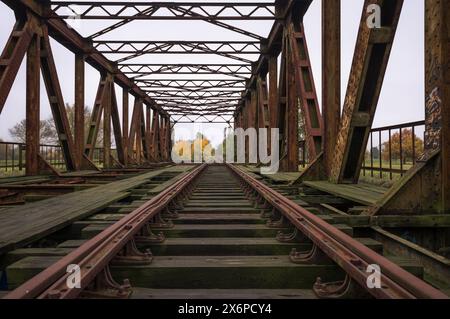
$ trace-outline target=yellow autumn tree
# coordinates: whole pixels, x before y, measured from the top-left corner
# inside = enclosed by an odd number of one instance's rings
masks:
[[[173,156],[177,156],[178,161],[191,162],[201,159],[201,161],[204,161],[203,154],[206,153],[214,155],[214,151],[211,144],[210,140],[205,137],[201,133],[197,133],[195,140],[180,140],[176,142],[173,148],[172,152]],[[195,152],[198,152],[196,159]]]
[[[191,148],[192,160],[194,161],[198,161],[201,157],[201,161],[204,161],[203,155],[205,151],[205,150],[209,150],[212,148],[210,140],[206,138],[203,134],[199,133],[198,132],[196,138],[193,142],[192,140]],[[197,151],[200,154],[196,154]]]

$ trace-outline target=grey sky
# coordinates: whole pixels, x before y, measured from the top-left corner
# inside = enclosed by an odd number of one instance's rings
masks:
[[[424,0],[406,0],[383,87],[374,125],[377,126],[395,124],[424,119]],[[244,40],[249,39],[242,36],[201,21],[170,22],[166,21],[135,21],[103,38],[119,40],[129,39],[174,40]],[[364,0],[344,0],[342,4],[342,104],[344,98]],[[314,0],[305,18],[305,27],[317,91],[321,101],[321,0]],[[0,138],[10,140],[8,129],[25,117],[25,72],[23,64],[0,118]],[[57,43],[52,40],[53,51],[64,96],[66,102],[72,104],[74,100],[74,55]],[[132,60],[135,63],[158,63],[165,62],[188,63],[208,63],[233,62],[222,57],[201,55],[192,56],[168,55],[170,56],[159,55]],[[190,138],[189,132],[204,131],[216,146],[222,141],[224,125],[215,124],[198,126],[188,125],[180,125],[176,127],[177,138]],[[0,45],[3,49],[14,22],[13,11],[0,2],[1,27],[0,32]],[[92,106],[99,78],[99,73],[88,65],[86,71],[86,105]],[[231,24],[242,27],[263,36],[268,36],[272,22],[263,21],[255,22],[232,22]],[[85,36],[113,23],[109,21],[81,21],[79,32]],[[51,115],[44,86],[42,82],[41,107],[41,117],[46,118]],[[121,102],[121,90],[117,88],[118,98]]]

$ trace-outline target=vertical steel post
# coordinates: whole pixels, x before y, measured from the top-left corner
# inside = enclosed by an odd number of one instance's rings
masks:
[[[339,131],[340,115],[341,93],[341,47],[340,43],[341,39],[341,0],[327,0],[322,2],[322,46],[323,50],[322,55],[322,104],[324,124],[323,142],[324,164],[328,177],[330,174],[333,161],[336,144],[336,138]]]
[[[82,54],[75,54],[75,97],[74,124],[74,130],[75,148],[76,160],[78,167],[81,167],[84,150],[85,138],[85,56]]]
[[[126,88],[123,89],[122,104],[122,136],[123,140],[124,158],[124,165],[128,167],[129,149],[129,90]]]
[[[40,48],[41,37],[35,33],[31,42],[27,52],[26,75],[26,160],[25,164],[26,168],[26,175],[32,176],[39,174],[39,156],[40,134],[40,57],[41,53]]]

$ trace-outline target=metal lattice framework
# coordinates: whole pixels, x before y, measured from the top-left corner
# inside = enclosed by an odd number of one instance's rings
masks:
[[[231,114],[237,107],[243,91],[247,88],[247,83],[253,73],[253,67],[259,56],[266,53],[265,37],[232,25],[232,21],[276,21],[282,17],[275,4],[270,2],[151,2],[113,2],[51,1],[51,9],[56,15],[52,18],[95,20],[121,20],[89,36],[94,49],[116,63],[119,70],[137,84],[154,102],[171,115],[181,114],[195,121],[195,115],[214,116],[221,112],[227,117],[225,122],[229,123],[233,121]],[[194,41],[133,39],[124,41],[111,38],[113,32],[137,20],[178,20],[199,20],[232,31],[239,36],[244,36],[247,40],[225,41],[208,41],[202,40]],[[203,64],[187,63],[136,63],[137,59],[151,61],[156,56],[181,56],[204,55],[215,56],[228,62]],[[188,114],[194,110],[196,114]]]
[[[213,20],[271,20],[275,19],[275,10],[274,3],[240,2],[152,2],[154,3],[129,1],[127,2],[77,1],[64,2],[60,1],[52,1],[52,9],[62,18],[70,18],[74,14],[83,19],[134,20],[138,19],[151,20],[197,20],[207,18]]]
[[[17,20],[0,58],[0,113],[3,108],[21,64],[26,55],[27,101],[26,172],[31,176],[49,168],[39,154],[40,76],[41,72],[68,170],[96,169],[90,160],[102,124],[104,133],[103,146],[105,168],[114,165],[126,166],[170,160],[171,141],[170,134],[175,124],[197,122],[234,124],[237,128],[280,128],[279,144],[281,153],[280,164],[282,171],[298,171],[300,148],[305,148],[310,163],[297,182],[307,179],[326,179],[335,183],[357,183],[402,10],[403,0],[365,0],[342,115],[341,111],[340,0],[322,1],[322,48],[322,110],[319,106],[303,19],[313,0],[277,0],[271,2],[163,2],[1,0],[14,11]],[[449,194],[450,182],[448,160],[450,156],[448,102],[448,67],[449,63],[448,16],[450,1],[426,0],[426,112],[425,153],[410,179],[370,214],[377,214],[387,209],[402,210],[407,205],[424,211],[436,209],[425,205],[434,197],[445,207],[450,207],[450,198],[435,194]],[[50,38],[54,39],[75,54],[75,133],[71,132],[53,55]],[[126,33],[125,27],[133,23],[143,23],[155,36],[165,34],[165,29],[150,29],[158,21],[204,24],[213,28],[192,34],[194,40],[146,37],[145,32]],[[84,131],[85,82],[84,67],[87,63],[100,72],[100,78],[87,137]],[[419,191],[428,200],[405,200],[403,188],[416,193],[414,180],[428,179],[434,171],[442,171],[443,180]],[[83,36],[70,26],[71,20],[101,21],[97,30],[89,30]],[[370,28],[366,23],[373,5],[381,9],[381,27]],[[248,25],[267,22],[268,34],[256,34]],[[115,84],[123,88],[123,100],[118,102],[114,88]],[[111,135],[116,140],[117,158],[111,156]],[[128,99],[130,94],[135,98],[131,113]],[[226,41],[225,32],[236,36]],[[224,32],[216,37],[213,30]],[[123,118],[118,116],[121,103]]]

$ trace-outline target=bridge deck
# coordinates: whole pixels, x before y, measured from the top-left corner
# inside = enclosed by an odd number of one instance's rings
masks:
[[[20,247],[44,237],[51,233],[61,229],[75,221],[79,220],[88,216],[129,195],[128,190],[138,187],[148,182],[151,178],[166,172],[177,172],[181,173],[185,172],[191,168],[190,166],[178,166],[154,170],[137,176],[103,185],[98,186],[94,189],[90,189],[67,194],[36,202],[14,207],[2,209],[0,213],[0,254],[15,248]]]
[[[358,203],[369,206],[374,204],[378,201],[382,199],[384,195],[388,192],[388,189],[386,188],[374,185],[361,183],[356,185],[344,184],[335,184],[325,181],[306,181],[302,183],[307,186],[329,194],[337,196]]]

